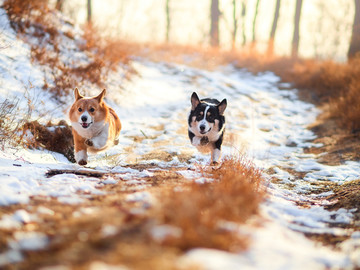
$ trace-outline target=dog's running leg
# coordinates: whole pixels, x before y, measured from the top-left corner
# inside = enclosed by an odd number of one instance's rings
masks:
[[[215,143],[211,153],[211,157],[212,163],[217,164],[219,160],[221,155],[221,147],[223,140],[223,134],[221,134],[221,135],[217,141]]]
[[[86,165],[88,156],[87,155],[87,148],[85,144],[85,139],[79,135],[77,133],[73,128],[74,145],[75,155],[74,154],[76,162],[80,165]]]
[[[217,164],[220,158],[221,154],[221,150],[217,148],[216,148],[212,150],[211,159],[212,164]]]

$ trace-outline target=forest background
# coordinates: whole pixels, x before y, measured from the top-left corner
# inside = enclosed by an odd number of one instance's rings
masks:
[[[329,1],[321,0],[308,1],[304,0],[270,0],[266,1],[256,0],[201,0],[197,1],[149,0],[120,1],[110,0],[103,1],[93,0],[72,1],[58,0],[53,3],[59,9],[79,23],[90,22],[100,28],[104,34],[130,41],[163,43],[165,42],[186,45],[216,46],[226,50],[233,49],[255,49],[260,52],[275,53],[276,55],[345,61],[349,57],[353,57],[360,47],[359,36],[360,1],[356,0]]]

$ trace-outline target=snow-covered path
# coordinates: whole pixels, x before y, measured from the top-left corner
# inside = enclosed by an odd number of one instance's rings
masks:
[[[360,178],[360,165],[356,162],[348,162],[343,165],[334,167],[318,164],[316,156],[304,153],[303,149],[314,145],[309,141],[316,137],[306,127],[314,121],[319,111],[312,105],[298,100],[295,90],[291,90],[289,85],[280,83],[279,78],[271,73],[253,75],[244,70],[237,70],[230,66],[208,71],[173,64],[157,63],[138,60],[132,63],[139,74],[123,85],[124,91],[119,92],[115,73],[107,79],[108,91],[106,101],[119,113],[123,126],[120,144],[102,154],[91,157],[89,167],[100,171],[120,173],[123,179],[142,189],[146,188],[140,178],[153,175],[151,171],[125,168],[127,164],[152,164],[160,168],[193,168],[195,163],[208,164],[210,157],[199,153],[190,145],[187,135],[187,116],[190,109],[190,95],[195,90],[200,97],[227,98],[228,106],[226,110],[227,126],[223,156],[241,152],[254,161],[257,166],[263,169],[268,185],[269,197],[261,207],[261,214],[265,224],[259,228],[244,228],[253,240],[248,251],[239,255],[214,250],[196,249],[184,254],[183,259],[199,262],[209,269],[318,269],[360,266],[360,234],[347,229],[342,229],[340,224],[351,224],[352,212],[341,208],[334,213],[323,209],[328,202],[321,199],[329,194],[313,195],[312,191],[317,189],[316,183],[326,180],[339,183]],[[100,183],[96,178],[87,178],[74,175],[62,175],[46,178],[45,172],[50,169],[79,169],[78,165],[70,164],[62,155],[41,151],[18,150],[0,154],[0,175],[1,181],[0,204],[28,203],[32,196],[56,197],[60,202],[69,204],[81,202],[89,194],[102,194],[97,188],[106,184],[116,184],[117,180],[109,179]],[[343,235],[350,236],[336,252],[330,247],[325,247],[305,237],[304,233]],[[18,226],[19,214],[0,219],[0,227]],[[191,179],[199,177],[194,170],[180,172]],[[303,179],[297,179],[297,172],[305,173]],[[5,255],[0,254],[0,260],[10,260]],[[306,207],[298,206],[309,202]],[[47,106],[57,107],[55,103]],[[171,158],[164,159],[164,154]],[[28,176],[29,169],[33,173]]]
[[[190,162],[201,161],[205,163],[209,162],[209,156],[200,155],[190,146],[186,133],[186,117],[190,107],[190,94],[196,90],[201,97],[227,98],[228,106],[226,110],[227,124],[227,136],[225,140],[224,154],[229,155],[239,152],[243,152],[265,171],[268,181],[270,197],[262,207],[262,215],[268,219],[263,228],[253,231],[253,245],[248,253],[237,256],[205,250],[191,251],[188,256],[198,261],[205,262],[207,269],[235,269],[246,265],[250,268],[265,269],[320,269],[328,267],[348,267],[359,264],[360,257],[359,250],[360,241],[358,232],[340,228],[345,224],[351,224],[352,220],[351,210],[340,209],[331,213],[323,208],[329,203],[322,199],[330,193],[316,194],[311,192],[318,189],[318,184],[325,180],[340,183],[360,178],[360,163],[350,162],[340,166],[328,166],[317,163],[315,155],[304,153],[304,147],[317,147],[309,141],[316,137],[306,127],[314,121],[319,111],[312,105],[298,100],[295,90],[278,90],[291,86],[279,83],[279,78],[269,72],[255,76],[245,71],[236,70],[229,66],[213,72],[166,64],[154,64],[145,62],[136,64],[142,78],[134,81],[126,87],[135,94],[134,99],[128,110],[120,103],[120,111],[127,115],[135,111],[135,115],[146,115],[146,121],[136,117],[126,126],[133,127],[129,132],[141,136],[139,129],[145,130],[158,141],[166,142],[160,147],[174,156],[172,165],[180,163],[176,155],[185,155],[191,152],[193,156]],[[336,252],[306,238],[303,233],[316,234],[328,234],[336,236],[349,236],[350,238],[341,245],[342,251]],[[153,150],[152,141],[144,140],[133,147],[135,153],[143,154]],[[163,125],[163,129],[151,131],[151,126]],[[304,173],[304,179],[297,179],[296,172]],[[272,178],[280,180],[273,183]]]

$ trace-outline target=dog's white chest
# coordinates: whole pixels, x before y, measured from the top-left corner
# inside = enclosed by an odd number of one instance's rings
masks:
[[[108,133],[109,125],[107,122],[105,125],[104,121],[100,121],[102,122],[93,123],[89,128],[84,128],[77,122],[72,122],[72,126],[80,136],[85,138],[88,139],[92,139],[95,137],[100,136],[105,132],[107,135]]]

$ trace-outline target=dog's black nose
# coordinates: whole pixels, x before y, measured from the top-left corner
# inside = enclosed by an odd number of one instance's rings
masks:
[[[204,131],[205,129],[205,125],[200,125],[200,131]]]
[[[85,122],[87,121],[87,116],[82,116],[81,119],[84,123]]]

